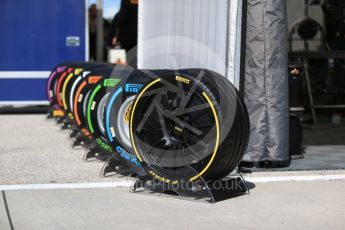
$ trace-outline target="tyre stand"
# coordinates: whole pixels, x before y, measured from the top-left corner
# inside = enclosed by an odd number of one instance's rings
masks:
[[[74,138],[79,134],[79,130],[71,130],[69,136],[70,139]]]
[[[80,132],[73,138],[75,139],[72,143],[72,148],[79,146],[81,146],[85,148],[90,149],[92,148],[94,144],[93,141],[84,136],[82,132]]]
[[[162,182],[158,180],[147,174],[143,176],[137,176],[131,187],[130,192],[135,193],[141,193],[151,195],[157,195],[161,196],[163,194],[170,195],[174,195],[183,200],[195,201],[199,202],[208,203],[214,203],[246,194],[250,194],[249,190],[244,179],[242,175],[237,171],[235,175],[219,180],[207,182],[200,176],[197,180],[191,181],[179,181],[175,184]]]
[[[125,176],[133,176],[133,175],[137,176],[141,176],[146,175],[146,174],[143,168],[130,161],[119,156],[117,155],[120,153],[114,153],[104,164],[100,172],[101,176],[105,177],[110,173],[114,173]]]
[[[92,148],[87,151],[84,155],[82,159],[82,160],[86,162],[91,158],[95,158],[96,154],[99,153],[99,149],[96,147],[94,148]]]
[[[81,135],[81,132],[79,128],[76,124],[72,124],[70,130],[69,138],[71,139],[77,137],[75,136]]]
[[[50,106],[46,115],[46,118],[49,119],[54,118],[53,114],[54,108],[53,106]]]
[[[83,157],[83,161],[87,162],[89,159],[94,158],[101,161],[108,161],[110,157],[111,157],[109,153],[105,152],[95,144],[95,146],[94,147],[90,147],[89,151],[86,152]]]
[[[62,117],[58,117],[56,121],[58,125],[59,124],[63,124],[65,122],[65,118],[63,115]]]
[[[59,112],[61,112],[61,110],[56,108],[56,106],[51,106],[53,105],[49,106],[48,111],[46,115],[47,120],[48,119],[57,118],[57,119],[63,117],[64,115],[60,113],[56,114],[54,113]]]
[[[61,129],[62,130],[66,130],[71,129],[72,125],[73,125],[73,121],[66,121],[62,124]]]

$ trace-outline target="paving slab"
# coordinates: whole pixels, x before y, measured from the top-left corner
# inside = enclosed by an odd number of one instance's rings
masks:
[[[103,229],[179,229],[281,229],[345,229],[345,181],[316,181],[314,182],[282,182],[257,184],[256,188],[252,190],[250,195],[245,195],[214,204],[208,204],[181,200],[173,197],[147,195],[129,193],[127,189],[122,188],[112,189],[80,189],[58,190],[19,190],[6,192],[13,223],[16,230],[45,229],[80,229],[84,230]]]

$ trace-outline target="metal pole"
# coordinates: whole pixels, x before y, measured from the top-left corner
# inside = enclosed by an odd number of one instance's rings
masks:
[[[311,113],[312,113],[313,123],[314,124],[318,123],[317,122],[317,119],[315,109],[314,100],[313,98],[311,86],[308,68],[308,59],[305,59],[304,70],[305,68],[305,76],[306,82],[308,93],[309,100]]]
[[[309,17],[309,0],[305,0],[305,6],[304,11],[305,17]]]
[[[99,61],[103,61],[103,42],[104,44],[103,35],[103,0],[97,0],[97,19],[96,38],[96,42],[97,40],[96,47],[96,52],[97,50],[96,56],[96,60]]]

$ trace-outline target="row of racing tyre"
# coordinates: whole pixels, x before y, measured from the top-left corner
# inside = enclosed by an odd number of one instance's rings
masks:
[[[236,168],[240,162],[247,147],[249,132],[249,121],[246,107],[237,90],[226,78],[214,72],[205,69],[153,70],[142,70],[124,66],[104,63],[78,62],[61,63],[52,70],[47,83],[47,92],[51,107],[49,117],[54,118],[66,128],[72,130],[70,135],[74,140],[74,145],[81,145],[89,149],[85,158],[96,158],[107,162],[105,173],[112,171],[122,174],[146,174],[158,181],[172,184],[182,180],[192,181],[202,178],[206,180],[215,180],[223,178]]]

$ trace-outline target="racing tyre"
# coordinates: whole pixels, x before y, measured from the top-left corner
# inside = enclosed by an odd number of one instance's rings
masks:
[[[236,168],[240,162],[246,149],[249,135],[249,120],[246,108],[236,88],[226,79],[220,75],[211,71],[199,69],[191,69],[166,72],[156,79],[147,84],[137,96],[132,106],[129,125],[130,135],[133,151],[147,172],[157,179],[166,182],[174,182],[184,180],[193,181],[201,177],[207,180],[215,180],[223,178]]]

